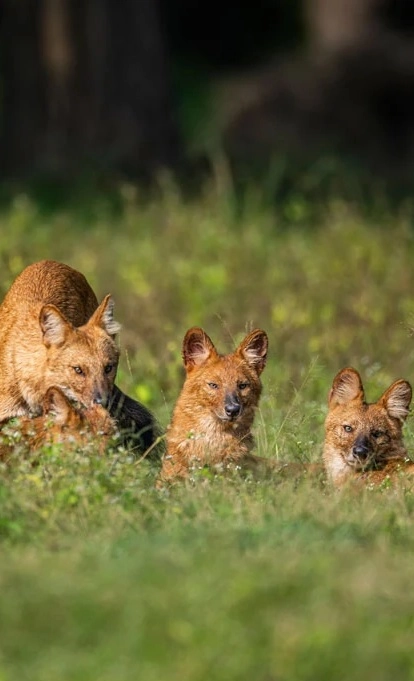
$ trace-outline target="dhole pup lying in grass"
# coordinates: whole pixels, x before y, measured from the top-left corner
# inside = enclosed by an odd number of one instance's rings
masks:
[[[40,414],[44,397],[49,387],[58,387],[66,397],[88,408],[98,404],[109,407],[120,428],[132,428],[137,435],[141,432],[140,449],[147,449],[154,441],[154,420],[146,408],[125,395],[114,385],[119,355],[114,338],[120,327],[113,317],[113,300],[108,294],[99,306],[94,293],[83,275],[65,264],[45,260],[27,267],[17,278],[6,295],[0,309],[0,422],[16,416]]]
[[[83,448],[90,446],[93,451],[103,454],[117,431],[115,421],[109,414],[105,408],[98,404],[93,404],[86,408],[82,407],[75,408],[65,396],[59,388],[49,388],[42,402],[43,415],[31,418],[25,416],[18,419],[18,423],[6,424],[0,432],[0,457],[6,460],[16,452],[34,453],[46,445],[66,443],[69,447],[74,446]]]
[[[266,363],[268,347],[268,339],[265,332],[257,329],[248,334],[232,354],[220,355],[209,337],[200,327],[192,327],[185,335],[182,352],[186,376],[185,382],[173,412],[172,420],[166,435],[167,451],[163,461],[159,484],[189,475],[191,469],[208,465],[225,467],[234,465],[243,467],[255,458],[250,453],[254,444],[251,430],[262,389],[260,377]]]
[[[414,473],[414,463],[409,460],[403,440],[402,428],[408,414],[412,396],[411,384],[402,379],[394,382],[375,403],[367,403],[360,375],[354,368],[344,368],[335,377],[329,396],[329,409],[325,423],[325,438],[323,458],[328,477],[335,487],[339,488],[351,481],[357,481],[368,484],[379,484],[388,479],[394,480],[404,475]]]

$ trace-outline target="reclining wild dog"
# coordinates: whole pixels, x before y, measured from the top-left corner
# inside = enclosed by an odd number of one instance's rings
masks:
[[[413,392],[409,382],[401,379],[394,382],[375,403],[367,403],[360,375],[354,368],[344,368],[335,376],[329,396],[329,408],[325,423],[325,438],[323,458],[328,477],[335,487],[339,488],[351,481],[358,481],[370,484],[379,484],[389,477],[393,480],[400,476],[414,473],[414,463],[408,457],[403,440],[403,425],[408,415]]]
[[[250,454],[255,442],[251,430],[262,389],[260,375],[265,367],[268,348],[268,338],[264,331],[257,329],[248,334],[233,353],[225,355],[218,354],[212,341],[202,328],[194,327],[188,330],[184,338],[182,352],[186,376],[185,382],[173,412],[172,420],[166,435],[167,452],[164,457],[159,484],[178,478],[186,478],[192,469],[205,466],[252,466],[261,459]]]
[[[32,454],[47,445],[67,444],[68,448],[79,447],[90,447],[90,451],[103,454],[117,432],[115,421],[109,414],[105,408],[99,404],[93,404],[86,408],[79,406],[75,409],[59,388],[49,388],[42,402],[42,415],[32,418],[25,416],[19,418],[16,423],[10,422],[4,425],[0,433],[0,458],[6,460],[16,453]]]
[[[18,276],[6,295],[0,309],[0,423],[12,417],[40,414],[44,397],[49,387],[57,387],[70,399],[88,407],[98,404],[108,407],[121,429],[127,428],[133,431],[141,450],[148,449],[155,439],[155,425],[153,417],[145,407],[125,395],[114,385],[119,355],[114,339],[120,327],[113,317],[113,300],[108,294],[99,305],[94,293],[83,275],[65,264],[45,260],[29,266]]]

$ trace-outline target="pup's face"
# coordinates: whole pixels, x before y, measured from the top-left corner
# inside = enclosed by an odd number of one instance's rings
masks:
[[[346,471],[360,471],[382,467],[391,458],[405,455],[402,431],[403,424],[408,414],[412,393],[410,384],[403,380],[398,380],[389,387],[376,403],[368,404],[365,400],[364,391],[359,374],[353,369],[348,368],[343,370],[335,377],[329,398],[329,409],[325,423],[324,461],[328,472],[333,477]]]
[[[218,354],[212,342],[202,329],[196,327],[187,331],[183,346],[183,357],[187,375],[185,390],[194,397],[194,410],[208,411],[225,427],[230,427],[246,418],[249,420],[258,404],[262,388],[260,377],[266,362],[268,344],[265,331],[255,330],[244,339],[233,353],[224,356]]]

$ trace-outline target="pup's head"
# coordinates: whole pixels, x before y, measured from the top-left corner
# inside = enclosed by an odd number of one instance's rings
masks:
[[[411,384],[402,379],[394,382],[375,403],[370,404],[366,402],[363,385],[359,374],[355,369],[345,368],[336,375],[329,396],[329,409],[325,423],[324,460],[327,472],[334,483],[340,484],[356,473],[371,469],[381,468],[392,458],[404,456],[406,452],[403,441],[402,426],[408,414],[412,396]]]
[[[268,338],[264,331],[257,329],[248,334],[232,354],[224,355],[218,354],[209,336],[200,327],[193,327],[186,333],[183,343],[183,359],[187,377],[185,384],[186,394],[194,405],[194,413],[204,414],[207,409],[211,415],[225,427],[235,427],[240,422],[250,427],[254,414],[254,409],[258,404],[262,388],[260,378],[266,363],[268,347]]]
[[[46,351],[47,364],[46,387],[57,386],[71,400],[88,407],[94,404],[107,405],[112,391],[117,369],[119,354],[114,338],[120,327],[113,317],[113,299],[107,295],[87,323],[80,327],[74,327],[55,306],[49,304],[42,307],[39,318],[39,322]]]
[[[94,404],[87,408],[72,404],[59,388],[53,387],[48,389],[43,400],[43,418],[46,422],[48,418],[51,424],[60,428],[62,432],[66,431],[75,434],[88,434],[95,436],[109,437],[116,433],[116,426],[115,421],[110,415],[108,411],[100,404]]]
[[[43,415],[32,419],[24,419],[21,423],[21,432],[29,450],[35,450],[47,444],[59,444],[66,443],[77,446],[93,445],[97,451],[103,453],[111,438],[116,432],[115,422],[110,416],[106,409],[99,404],[95,404],[87,408],[73,405],[59,388],[52,387],[47,390],[42,403]]]

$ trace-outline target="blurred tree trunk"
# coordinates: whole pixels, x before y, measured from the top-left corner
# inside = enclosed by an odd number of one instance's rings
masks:
[[[173,114],[167,62],[160,25],[157,0],[1,0],[0,56],[1,100],[0,125],[0,172],[3,177],[39,172],[54,173],[75,173],[86,166],[151,175],[158,167],[174,165],[180,150],[179,138]]]

